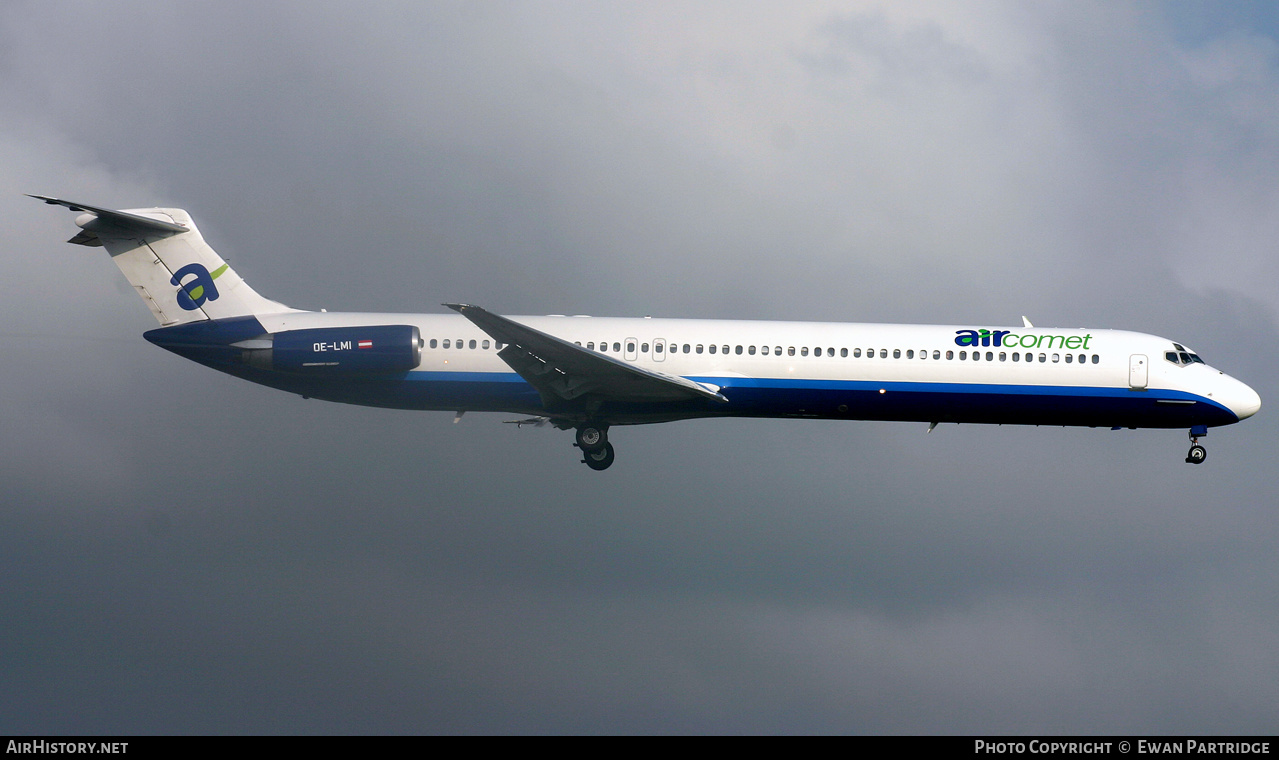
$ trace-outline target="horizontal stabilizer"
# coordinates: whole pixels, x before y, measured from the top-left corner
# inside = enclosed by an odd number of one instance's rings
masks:
[[[96,216],[97,220],[86,225],[84,230],[67,242],[91,246],[101,246],[102,242],[98,238],[96,228],[105,225],[118,232],[133,231],[148,233],[176,234],[190,231],[188,227],[178,224],[127,212],[96,207],[44,196],[28,194],[28,197],[39,199],[47,204],[63,206],[73,211],[90,213]]]

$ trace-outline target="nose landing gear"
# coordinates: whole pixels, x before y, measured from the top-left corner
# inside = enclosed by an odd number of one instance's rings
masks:
[[[1189,449],[1185,462],[1195,464],[1201,464],[1206,460],[1207,452],[1205,447],[1198,443],[1199,437],[1206,437],[1207,433],[1206,427],[1202,426],[1196,426],[1189,431],[1189,438],[1192,444]]]
[[[593,470],[600,471],[604,470],[611,466],[615,458],[615,453],[613,447],[607,440],[607,426],[595,423],[587,423],[576,429],[575,444],[583,453],[584,457],[582,461]]]

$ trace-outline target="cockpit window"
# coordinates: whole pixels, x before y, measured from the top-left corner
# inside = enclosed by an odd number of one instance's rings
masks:
[[[1171,363],[1181,366],[1187,366],[1194,363],[1206,364],[1203,359],[1180,344],[1173,344],[1177,351],[1165,351],[1165,359]]]

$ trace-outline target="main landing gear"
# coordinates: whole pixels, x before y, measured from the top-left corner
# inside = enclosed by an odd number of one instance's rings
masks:
[[[615,458],[615,453],[613,447],[607,440],[607,426],[595,423],[587,423],[577,428],[575,445],[581,450],[584,456],[582,462],[592,469],[599,471],[604,470],[611,466]]]
[[[1192,444],[1189,449],[1185,462],[1195,464],[1201,464],[1206,460],[1207,452],[1205,447],[1198,442],[1200,436],[1206,437],[1207,433],[1206,427],[1196,427],[1189,430],[1189,438]]]

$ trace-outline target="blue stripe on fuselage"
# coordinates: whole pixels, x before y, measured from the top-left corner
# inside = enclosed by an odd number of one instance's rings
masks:
[[[692,376],[692,380],[719,386],[730,403],[723,405],[700,400],[658,404],[607,404],[604,409],[621,419],[721,416],[762,416],[1100,426],[1183,427],[1195,424],[1222,425],[1239,421],[1229,409],[1210,399],[1183,391],[1154,389],[1143,391],[1109,387],[904,382]],[[518,375],[508,373],[414,371],[405,378],[413,385],[421,384],[433,403],[447,406],[443,398],[457,394],[477,410],[485,397],[508,409],[517,396],[530,401],[537,397]],[[1195,403],[1159,404],[1160,400]],[[542,411],[539,407],[527,409],[531,413]]]
[[[1202,424],[1216,427],[1239,421],[1232,411],[1210,399],[1182,391],[1153,389],[1141,391],[1110,387],[1053,386],[693,376],[693,380],[720,386],[729,403],[719,404],[704,399],[659,403],[605,403],[593,416],[615,425],[722,416],[777,417],[1082,426],[1179,428]],[[340,379],[314,377],[209,363],[219,369],[251,381],[303,395],[338,402],[402,409],[493,411],[532,415],[559,414],[572,417],[572,407],[547,411],[535,389],[514,372],[416,371],[389,376]],[[1162,400],[1194,403],[1158,403]]]

